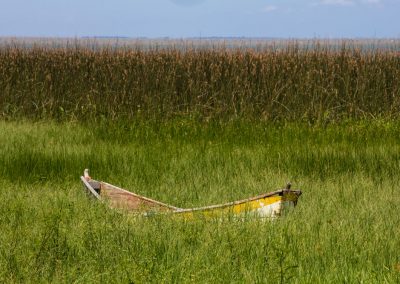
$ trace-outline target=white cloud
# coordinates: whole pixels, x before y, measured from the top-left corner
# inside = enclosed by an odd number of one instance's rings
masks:
[[[278,9],[278,7],[273,5],[266,5],[268,6],[264,6],[262,10],[262,11],[266,13],[274,11]]]
[[[318,3],[321,5],[325,5],[342,6],[354,6],[355,4],[355,2],[351,0],[323,0]]]
[[[353,6],[367,4],[374,5],[378,4],[382,4],[383,0],[320,0],[320,1],[312,3],[311,6],[329,5],[332,6]]]
[[[206,1],[204,0],[171,0],[173,3],[179,6],[194,6],[202,3]]]
[[[372,4],[379,4],[383,2],[380,0],[362,0],[363,3]]]

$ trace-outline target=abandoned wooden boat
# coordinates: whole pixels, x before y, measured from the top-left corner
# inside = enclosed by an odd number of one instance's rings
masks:
[[[194,208],[185,209],[172,206],[140,195],[128,191],[105,182],[95,180],[90,177],[86,168],[82,177],[81,175],[81,180],[87,193],[96,199],[107,202],[111,208],[122,209],[126,211],[142,214],[146,216],[158,213],[171,213],[175,215],[179,215],[185,218],[191,218],[195,216],[217,217],[231,213],[235,215],[251,215],[259,217],[277,217],[281,215],[285,208],[294,207],[297,203],[297,201],[302,192],[299,190],[294,190],[290,189],[290,182],[284,189],[280,189],[272,192],[241,200],[223,204]]]

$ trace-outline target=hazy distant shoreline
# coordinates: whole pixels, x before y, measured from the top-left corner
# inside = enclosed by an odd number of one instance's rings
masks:
[[[295,44],[302,48],[312,48],[321,45],[334,49],[342,47],[343,44],[364,49],[379,49],[400,50],[400,38],[290,38],[258,37],[254,38],[246,37],[205,37],[171,38],[167,37],[157,38],[151,38],[139,37],[135,38],[115,36],[87,36],[83,37],[0,37],[0,47],[11,46],[17,45],[29,48],[34,47],[59,48],[78,47],[94,49],[101,48],[116,48],[151,49],[155,48],[160,49],[167,48],[213,48],[217,47],[231,49],[240,48],[254,48],[258,49],[273,48],[283,48],[291,44]]]

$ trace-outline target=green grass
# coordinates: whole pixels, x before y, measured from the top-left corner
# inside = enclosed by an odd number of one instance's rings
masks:
[[[280,124],[241,121],[223,122],[197,122],[193,120],[178,119],[162,122],[136,121],[119,125],[39,122],[0,122],[0,282],[40,282],[183,283],[277,283],[281,282],[308,283],[344,282],[349,283],[395,283],[400,281],[400,218],[399,211],[400,129],[398,121],[351,121],[333,125],[310,126],[298,123]],[[215,221],[196,220],[188,222],[164,216],[148,218],[127,216],[86,198],[78,177],[86,167],[90,167],[92,176],[127,188],[139,193],[177,206],[188,207],[231,201],[276,189],[289,181],[304,190],[297,207],[283,218],[272,222],[262,222],[256,219]]]

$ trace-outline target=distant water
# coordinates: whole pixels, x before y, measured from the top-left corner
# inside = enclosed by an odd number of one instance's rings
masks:
[[[285,49],[289,47],[295,47],[301,49],[308,49],[327,48],[330,50],[339,50],[345,47],[357,48],[363,50],[383,50],[400,51],[400,39],[396,38],[350,39],[325,39],[321,38],[309,39],[251,38],[232,38],[228,37],[224,38],[216,37],[171,39],[173,38],[157,38],[153,39],[143,38],[113,37],[103,37],[59,38],[22,38],[0,37],[0,47],[15,46],[26,48],[42,47],[49,48],[83,48],[95,50],[104,49],[132,49],[149,50],[168,49],[195,50],[221,48],[226,49],[251,49],[256,51],[260,51],[268,49],[273,50]]]

